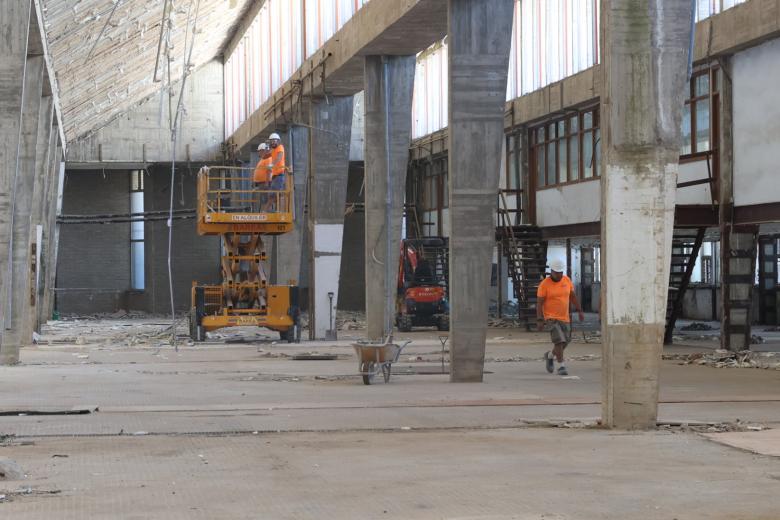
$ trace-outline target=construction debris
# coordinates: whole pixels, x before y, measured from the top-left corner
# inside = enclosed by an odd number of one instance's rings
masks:
[[[26,475],[20,466],[13,460],[6,458],[0,458],[0,480],[22,480],[26,478]]]
[[[693,322],[688,325],[681,327],[680,330],[685,331],[702,331],[713,330],[713,327],[705,323],[699,322]]]
[[[711,353],[673,354],[664,354],[661,359],[680,361],[679,365],[689,365],[694,364],[707,366],[717,368],[755,368],[775,370],[780,370],[780,353],[770,352],[754,352],[746,350],[734,352],[722,349],[718,349]]]

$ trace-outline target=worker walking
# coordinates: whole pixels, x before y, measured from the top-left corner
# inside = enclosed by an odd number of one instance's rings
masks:
[[[259,159],[253,174],[253,181],[255,185],[255,191],[269,190],[272,173],[271,161],[272,159],[271,152],[267,144],[263,142],[257,148]],[[253,199],[253,206],[255,206],[254,202],[257,202],[256,210],[259,212],[263,205],[267,204],[267,194],[260,193],[255,201]]]
[[[570,307],[572,303],[577,310],[580,322],[584,321],[584,314],[574,291],[573,283],[563,272],[565,268],[564,264],[559,258],[550,262],[550,276],[544,279],[539,286],[537,292],[537,314],[538,330],[543,330],[546,324],[551,335],[551,340],[554,346],[552,351],[545,352],[544,357],[546,368],[549,373],[554,373],[554,361],[558,360],[559,366],[557,373],[562,376],[568,375],[564,359],[564,350],[571,340]]]
[[[286,178],[285,151],[284,147],[281,143],[281,139],[278,133],[273,133],[269,136],[270,152],[270,164],[271,182],[270,189],[276,191],[281,191],[285,190],[286,184]],[[267,211],[275,211],[277,193],[270,196]],[[284,198],[279,196],[280,201],[284,206]]]

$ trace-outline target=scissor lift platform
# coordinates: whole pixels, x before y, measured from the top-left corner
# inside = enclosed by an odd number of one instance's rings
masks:
[[[257,186],[252,182],[250,170],[236,167],[203,167],[198,175],[197,231],[201,235],[218,235],[222,237],[222,253],[221,263],[222,283],[218,285],[203,285],[193,281],[190,317],[190,335],[195,342],[205,339],[205,333],[227,327],[242,326],[264,327],[279,332],[282,340],[293,341],[299,337],[296,333],[299,318],[298,287],[294,285],[269,286],[263,264],[267,259],[262,236],[280,235],[292,231],[294,224],[293,184],[291,171],[286,174],[284,189],[273,190],[266,186]]]

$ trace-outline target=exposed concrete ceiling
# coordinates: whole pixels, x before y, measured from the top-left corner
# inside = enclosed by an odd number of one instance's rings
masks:
[[[48,47],[58,85],[65,136],[70,141],[94,131],[160,90],[163,83],[152,81],[157,55],[164,0],[43,0],[43,16]],[[188,15],[190,8],[193,17],[198,2],[199,8],[192,63],[197,68],[218,56],[252,0],[173,0],[173,16],[171,77],[174,83],[181,77]]]

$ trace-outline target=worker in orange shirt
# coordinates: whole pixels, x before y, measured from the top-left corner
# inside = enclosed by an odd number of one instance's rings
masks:
[[[281,143],[281,139],[278,133],[273,133],[269,136],[270,154],[270,161],[271,183],[270,189],[274,191],[281,191],[285,190],[286,184],[286,176],[285,151],[284,147]],[[267,211],[274,211],[276,199],[276,195],[272,193],[267,206]],[[284,198],[280,197],[281,204],[284,205]]]
[[[584,321],[584,314],[575,293],[572,281],[564,273],[565,265],[559,258],[550,262],[550,276],[544,279],[539,286],[537,292],[537,314],[538,330],[542,331],[546,324],[551,334],[551,340],[554,345],[552,352],[545,352],[544,357],[546,368],[549,373],[554,373],[554,360],[558,360],[559,366],[557,373],[562,376],[568,375],[564,360],[564,350],[571,340],[570,305],[574,305],[578,313],[580,322]]]
[[[259,156],[259,160],[255,168],[253,175],[253,180],[255,184],[255,190],[265,190],[269,189],[271,178],[271,152],[267,144],[264,142],[258,146],[257,151]],[[257,199],[257,211],[260,211],[260,209],[266,201],[267,195],[261,192]]]

